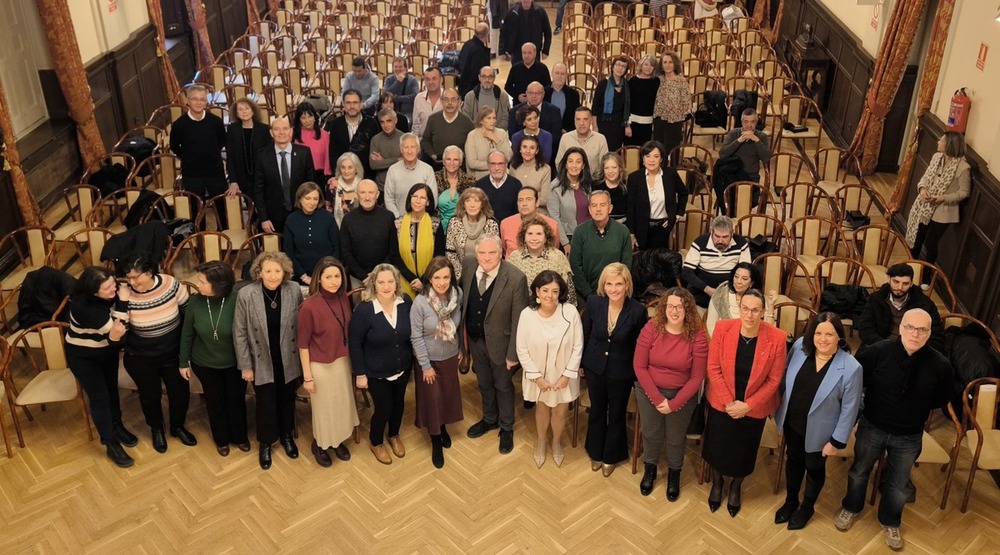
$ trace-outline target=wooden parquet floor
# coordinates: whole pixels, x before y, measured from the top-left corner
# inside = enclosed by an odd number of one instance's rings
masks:
[[[471,440],[464,431],[480,417],[479,396],[473,375],[462,377],[466,421],[450,427],[454,442],[440,471],[431,466],[429,437],[413,426],[413,389],[411,384],[402,436],[407,448],[406,457],[384,467],[369,454],[366,435],[359,446],[349,442],[353,460],[321,469],[309,453],[311,434],[309,408],[304,402],[298,406],[300,459],[292,461],[277,447],[272,468],[265,472],[257,466],[256,450],[219,457],[213,448],[202,399],[193,397],[188,422],[200,445],[186,448],[171,437],[166,455],[154,452],[134,393],[122,392],[126,423],[140,438],[139,447],[129,450],[137,462],[131,469],[118,469],[105,458],[101,444],[86,441],[78,409],[69,403],[34,412],[35,422],[22,421],[28,448],[15,450],[14,458],[0,457],[0,553],[307,553],[514,553],[874,553],[886,551],[873,509],[868,507],[849,533],[838,533],[831,523],[845,489],[849,461],[831,460],[828,464],[828,480],[813,520],[805,530],[794,533],[773,524],[773,514],[783,501],[783,493],[771,494],[777,457],[761,449],[757,470],[744,484],[743,510],[734,520],[724,510],[711,514],[705,502],[709,486],[696,484],[700,448],[690,441],[678,502],[665,500],[665,462],[653,494],[645,498],[638,493],[640,474],[632,475],[626,463],[607,479],[591,470],[582,444],[587,419],[581,414],[581,447],[571,448],[567,427],[565,463],[557,468],[550,459],[538,470],[531,456],[535,439],[533,416],[518,403],[514,452],[502,457],[495,434]],[[985,472],[978,476],[969,511],[963,515],[957,508],[970,460],[963,452],[948,510],[938,510],[944,476],[937,467],[920,466],[912,473],[919,492],[917,502],[906,507],[902,529],[908,553],[996,553],[1000,547],[1000,492]],[[938,441],[950,446],[955,432],[943,418],[937,417],[933,434]],[[362,423],[371,415],[363,409]]]

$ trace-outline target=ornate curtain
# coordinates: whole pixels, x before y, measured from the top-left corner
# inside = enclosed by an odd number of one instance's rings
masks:
[[[938,82],[945,48],[956,0],[940,0],[938,5],[927,53],[923,65],[923,74],[919,90],[916,111],[916,123],[914,132],[907,150],[904,162],[898,173],[897,180],[892,197],[889,203],[889,209],[893,212],[898,211],[906,196],[915,158],[917,153],[918,141],[921,130],[920,119],[930,108]]]
[[[773,26],[771,38],[772,44],[776,44],[780,35],[781,25],[784,10],[785,6],[785,0],[779,0],[778,9]]]
[[[214,64],[215,60],[208,33],[206,20],[205,7],[200,0],[184,0],[189,18],[189,22],[192,29],[192,37],[196,52],[196,57],[198,69],[201,70]]]
[[[95,118],[95,108],[68,6],[68,0],[37,0],[40,15],[58,81],[68,106],[70,115],[77,125],[77,135],[80,154],[85,168],[91,169],[107,152]]]
[[[8,104],[2,83],[0,83],[0,133],[5,141],[0,144],[0,154],[3,158],[3,170],[10,172],[17,202],[25,225],[38,225],[42,222],[40,209],[30,190],[26,177],[22,169],[16,143]]]
[[[267,0],[269,14],[273,14],[277,10],[280,8],[280,0]]]
[[[765,31],[770,29],[770,4],[771,0],[757,0],[752,14],[748,14],[759,24],[761,30]]]
[[[246,0],[246,4],[248,17],[248,25],[251,26],[259,22],[260,20],[260,16],[259,11],[256,4],[256,0]]]
[[[147,8],[150,18],[157,30],[157,56],[160,60],[161,73],[164,84],[164,88],[168,101],[175,99],[180,89],[176,75],[166,48],[161,0],[146,0]]]
[[[861,159],[862,173],[866,175],[874,171],[883,132],[884,120],[897,93],[927,0],[901,0],[896,2],[881,45],[867,94],[865,108],[853,139],[848,150]]]

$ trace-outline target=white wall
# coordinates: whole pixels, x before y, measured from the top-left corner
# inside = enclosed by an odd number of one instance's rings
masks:
[[[948,45],[942,64],[942,69],[932,110],[937,117],[946,122],[953,92],[965,86],[972,99],[972,105],[966,137],[968,144],[990,165],[989,172],[1000,177],[1000,125],[1000,112],[995,107],[1000,81],[1000,23],[994,19],[997,14],[997,3],[980,0],[958,0],[953,16]],[[987,44],[989,48],[984,69],[979,71],[976,65],[981,43]]]
[[[145,2],[138,0],[75,0],[68,2],[84,65],[126,41],[132,33],[148,23],[148,14]]]
[[[874,58],[878,50],[885,23],[891,13],[895,0],[886,0],[878,7],[870,5],[858,5],[857,0],[818,0],[846,26],[861,42],[863,48]],[[872,20],[877,8],[879,12],[875,28],[872,27]]]

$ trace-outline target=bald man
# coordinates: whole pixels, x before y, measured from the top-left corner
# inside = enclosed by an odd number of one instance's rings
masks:
[[[314,168],[311,150],[306,146],[292,143],[292,128],[287,117],[278,117],[271,123],[271,134],[274,144],[259,150],[255,158],[254,187],[254,202],[257,217],[264,232],[282,232],[285,219],[293,209],[295,195],[300,185],[314,179]]]
[[[474,122],[483,107],[490,107],[494,109],[497,117],[496,126],[504,129],[508,128],[508,121],[511,104],[509,96],[500,87],[495,85],[496,73],[492,67],[485,65],[480,70],[478,75],[479,84],[465,94],[462,106],[462,112]]]
[[[524,95],[525,104],[538,108],[540,114],[540,128],[547,131],[552,135],[552,147],[548,163],[552,164],[554,155],[559,146],[562,134],[562,124],[558,109],[544,100],[544,86],[538,81],[529,84]],[[510,138],[523,129],[522,125],[518,122],[516,116],[509,119],[508,131]]]
[[[458,92],[453,88],[449,88],[442,94],[443,104],[443,110],[432,114],[428,119],[421,138],[421,147],[426,163],[431,164],[435,171],[441,169],[441,160],[446,147],[453,145],[463,148],[468,135],[475,127],[474,123],[465,115],[460,112],[461,102]]]
[[[372,269],[377,265],[384,262],[399,266],[401,263],[398,246],[398,233],[394,224],[395,216],[389,210],[377,204],[379,189],[374,181],[366,179],[360,182],[357,189],[357,197],[358,207],[346,214],[342,221],[339,234],[342,259],[350,275],[351,289],[356,289],[364,283]]]
[[[551,68],[551,85],[545,88],[544,100],[559,109],[562,120],[562,131],[569,132],[575,130],[575,110],[582,105],[579,91],[567,86],[568,69],[563,62],[557,62]]]
[[[475,88],[480,82],[479,76],[481,68],[490,65],[490,49],[489,45],[490,31],[489,25],[485,22],[481,22],[476,25],[474,37],[464,44],[459,54],[459,93],[461,97],[465,97],[467,93]]]
[[[860,351],[856,358],[863,368],[864,404],[856,435],[854,461],[849,472],[847,493],[835,521],[837,530],[847,531],[864,506],[868,483],[873,466],[885,454],[886,462],[882,466],[882,491],[877,516],[888,546],[895,550],[902,549],[903,541],[899,530],[903,509],[910,493],[907,484],[911,470],[922,447],[923,429],[931,410],[942,407],[948,402],[954,378],[952,366],[946,357],[928,344],[932,331],[932,317],[926,310],[915,308],[903,313],[896,338],[882,340]]]
[[[543,88],[551,84],[551,79],[548,68],[542,62],[537,59],[537,50],[533,43],[526,43],[521,48],[523,60],[512,65],[507,78],[504,89],[513,98],[513,108],[527,100],[525,95],[528,85],[533,82],[538,82],[542,84]]]

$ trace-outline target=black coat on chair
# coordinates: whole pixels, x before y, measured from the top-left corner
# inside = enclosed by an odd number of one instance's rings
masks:
[[[283,192],[275,147],[269,146],[257,152],[255,161],[254,184],[254,203],[258,221],[270,221],[277,231],[283,230],[283,224],[289,212]],[[314,168],[311,149],[305,145],[291,144],[292,154],[290,164],[290,183],[287,204],[294,207],[295,195],[300,185],[314,179]]]

